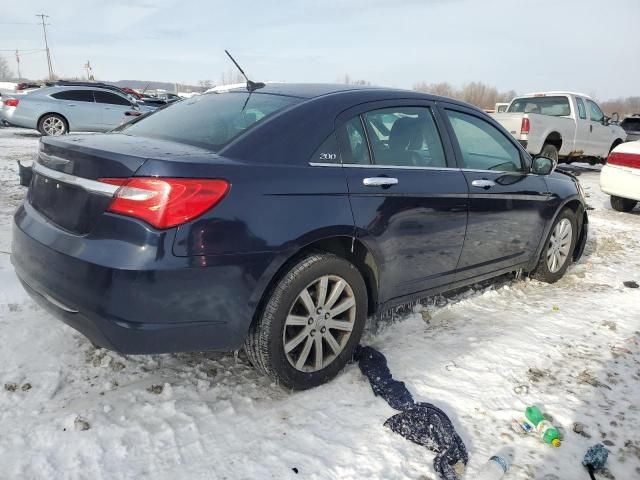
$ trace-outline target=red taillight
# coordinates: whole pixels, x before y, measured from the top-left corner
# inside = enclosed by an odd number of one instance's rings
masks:
[[[523,119],[522,117],[521,128],[521,134],[529,134],[530,130],[530,123],[529,118],[525,117]]]
[[[173,178],[136,177],[127,179],[117,178],[108,178],[98,179],[102,182],[120,186],[115,195],[107,211],[141,219],[155,227],[161,229],[173,227],[194,219],[220,202],[229,190],[229,184],[226,180],[214,179],[191,179]]]
[[[611,165],[628,167],[633,168],[640,168],[640,154],[635,154],[619,152],[613,152],[609,154],[607,159],[607,163]]]
[[[4,104],[9,107],[17,107],[19,103],[19,101],[20,100],[11,98],[11,99],[4,100]]]

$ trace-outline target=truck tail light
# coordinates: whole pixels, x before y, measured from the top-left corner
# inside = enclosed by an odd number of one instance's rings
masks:
[[[607,162],[610,165],[620,166],[634,168],[640,168],[640,155],[628,153],[618,152],[613,152],[608,155]]]
[[[530,123],[529,118],[525,117],[523,119],[522,117],[521,128],[521,134],[529,134],[530,130]]]
[[[159,229],[164,229],[176,226],[191,221],[216,205],[224,198],[229,189],[230,185],[227,181],[219,179],[197,179],[142,177],[132,178],[103,178],[98,181],[119,186],[107,211],[140,219]]]
[[[3,101],[4,104],[9,107],[17,107],[19,103],[19,101],[20,100],[11,98]]]

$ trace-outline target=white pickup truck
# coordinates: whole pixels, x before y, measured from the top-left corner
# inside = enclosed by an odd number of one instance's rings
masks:
[[[505,113],[496,113],[491,115],[510,132],[525,148],[531,154],[569,162],[577,160],[586,160],[593,163],[605,160],[610,151],[626,139],[626,132],[603,113],[597,104],[587,95],[568,92],[546,92],[529,94],[513,99]]]

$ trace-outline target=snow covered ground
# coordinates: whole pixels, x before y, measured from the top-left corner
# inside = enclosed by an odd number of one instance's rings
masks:
[[[252,370],[243,354],[187,354],[126,357],[93,347],[85,338],[40,310],[22,291],[9,262],[11,215],[26,191],[17,185],[17,159],[34,157],[38,137],[30,131],[0,127],[0,478],[43,479],[226,479],[310,478],[315,479],[434,479],[431,453],[382,427],[383,422],[395,412],[382,399],[374,397],[368,382],[352,364],[335,381],[314,390],[296,393],[287,392]],[[580,461],[589,446],[603,441],[611,451],[605,478],[623,480],[640,479],[640,289],[624,288],[623,280],[640,280],[640,210],[627,215],[612,211],[598,186],[598,171],[589,171],[580,176],[594,210],[590,212],[591,232],[584,258],[556,285],[508,279],[450,297],[433,299],[421,312],[418,307],[364,340],[386,354],[393,376],[406,382],[417,401],[429,401],[443,408],[450,416],[471,453],[466,478],[470,479],[487,458],[506,444],[515,447],[515,462],[505,479],[588,479]],[[563,431],[563,445],[557,450],[532,437],[519,437],[509,426],[531,404],[540,405]]]

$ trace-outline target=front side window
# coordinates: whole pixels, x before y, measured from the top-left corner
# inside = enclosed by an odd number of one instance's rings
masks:
[[[578,108],[579,116],[580,119],[586,119],[586,112],[584,103],[582,99],[583,98],[576,97],[577,104]]]
[[[198,146],[216,152],[248,129],[274,114],[300,101],[298,98],[257,92],[226,92],[205,94],[171,104],[166,108],[159,110],[122,130],[124,134],[169,140]]]
[[[508,111],[510,113],[533,113],[551,116],[569,116],[571,112],[568,96],[541,96],[539,97],[524,97],[514,99],[510,105]]]
[[[57,99],[61,100],[83,102],[94,102],[93,94],[91,90],[68,90],[52,94],[51,96]]]
[[[519,150],[498,129],[489,123],[475,116],[455,111],[447,110],[447,115],[456,137],[462,154],[463,168],[476,170],[511,171],[522,171],[522,164]]]
[[[446,161],[442,144],[431,109],[426,107],[394,107],[367,112],[363,116],[372,150],[374,163],[380,165],[430,167],[446,167]]]
[[[131,104],[127,99],[119,95],[113,93],[102,91],[96,90],[94,91],[95,101],[98,103],[105,104],[130,106]]]
[[[591,120],[597,122],[602,122],[604,115],[603,113],[596,103],[590,100],[587,100],[588,106],[589,104],[590,118]]]

